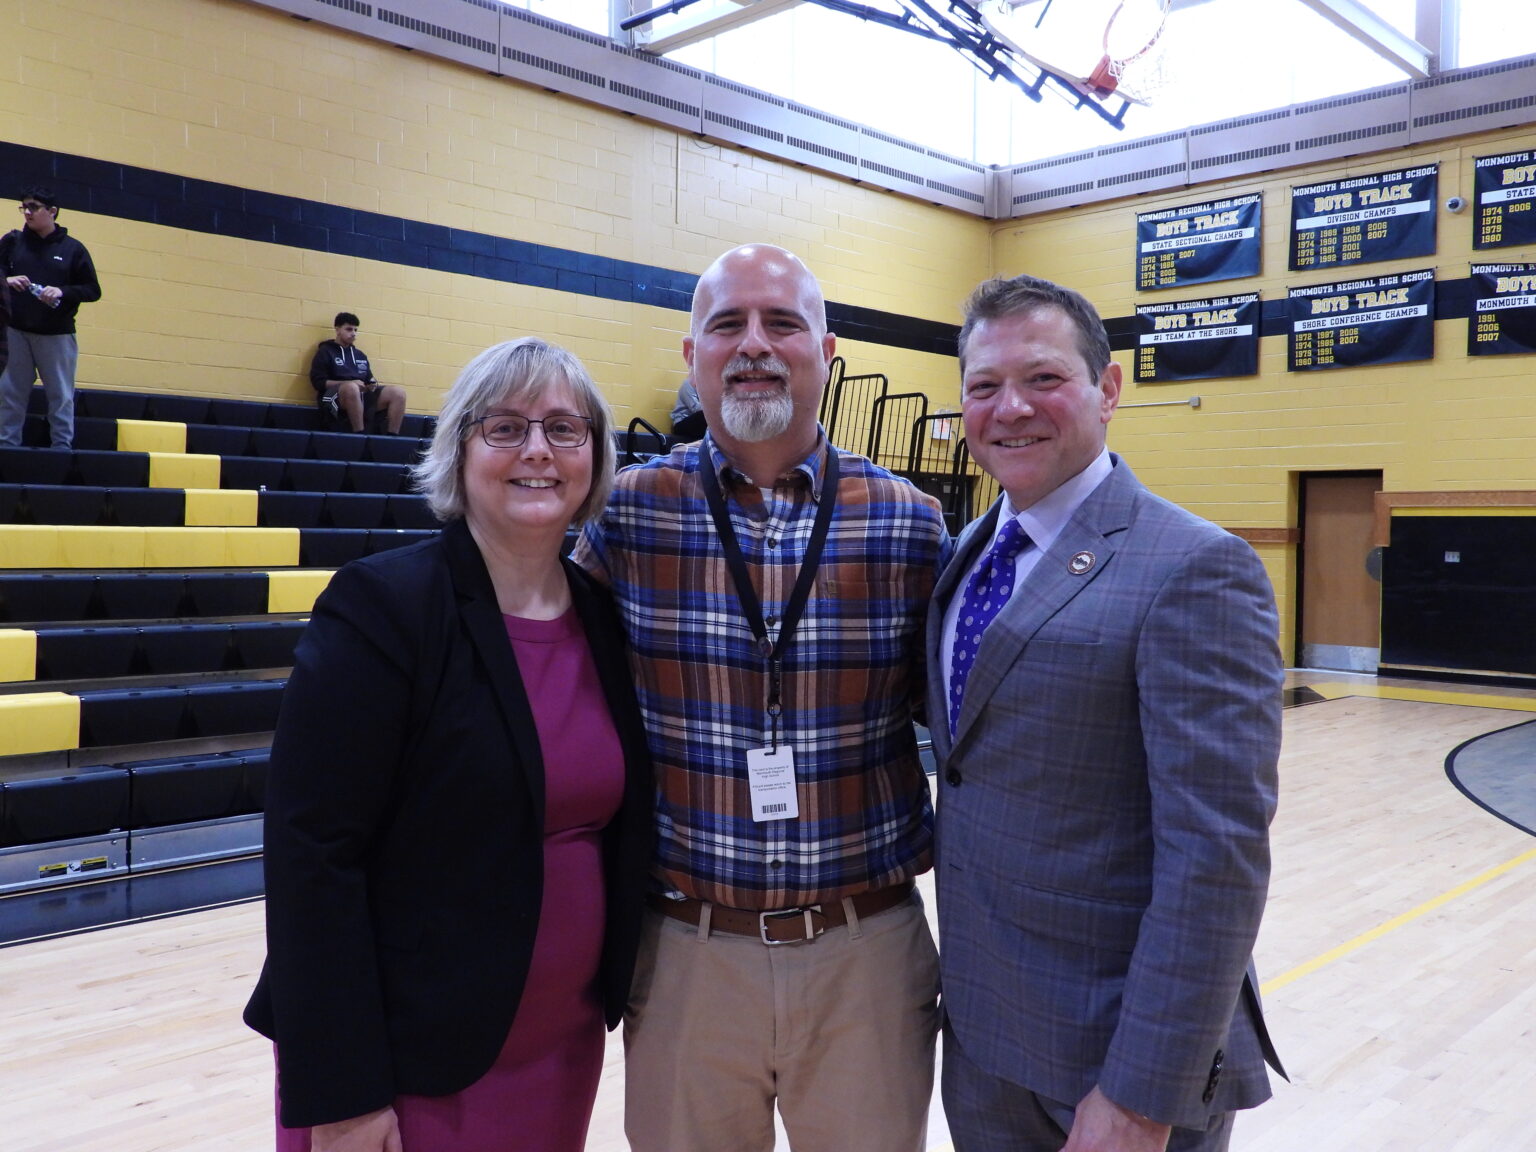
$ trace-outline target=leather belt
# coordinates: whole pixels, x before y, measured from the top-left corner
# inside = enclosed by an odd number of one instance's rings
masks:
[[[730,908],[722,905],[710,905],[709,931],[758,938],[767,946],[812,941],[827,929],[840,926],[848,922],[843,900],[833,902],[760,912]],[[864,918],[891,909],[908,899],[915,888],[911,880],[850,897],[855,915]],[[652,894],[646,898],[650,906],[665,915],[693,926],[699,925],[706,902],[691,898],[678,900]]]

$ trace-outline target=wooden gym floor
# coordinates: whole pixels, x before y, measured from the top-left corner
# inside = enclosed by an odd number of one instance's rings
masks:
[[[1274,827],[1275,879],[1257,954],[1271,1029],[1293,1077],[1268,1104],[1239,1118],[1233,1145],[1238,1152],[1519,1152],[1536,1149],[1536,837],[1536,692],[1462,688],[1323,673],[1294,673],[1292,700],[1315,701],[1286,709],[1281,808]],[[256,1151],[270,1146],[270,1050],[238,1021],[262,954],[260,901],[0,948],[0,1143],[11,1152]],[[613,1042],[588,1147],[595,1152],[620,1152],[622,1068]],[[950,1148],[937,1103],[929,1149]]]

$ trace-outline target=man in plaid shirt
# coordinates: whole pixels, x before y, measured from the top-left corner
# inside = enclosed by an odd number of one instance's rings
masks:
[[[656,762],[658,843],[651,904],[626,1021],[626,1131],[635,1152],[753,1152],[773,1149],[775,1100],[795,1152],[922,1152],[931,1087],[938,990],[936,953],[912,879],[932,866],[932,812],[913,732],[913,705],[922,699],[922,631],[927,598],[950,545],[937,503],[883,468],[830,446],[816,418],[834,349],[820,287],[802,261],[778,247],[748,244],[721,256],[699,279],[684,351],[708,421],[706,439],[621,474],[607,513],[582,536],[575,558],[614,589],[630,637],[635,676]]]

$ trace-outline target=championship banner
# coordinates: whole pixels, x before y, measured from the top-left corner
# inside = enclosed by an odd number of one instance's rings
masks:
[[[1438,164],[1325,183],[1293,188],[1289,268],[1295,272],[1343,265],[1433,255],[1436,248],[1436,208]]]
[[[1289,371],[1309,371],[1429,359],[1433,357],[1435,286],[1433,269],[1399,275],[1291,289],[1289,293],[1291,320],[1288,363]]]
[[[1258,293],[1194,301],[1186,301],[1137,307],[1135,321],[1137,348],[1133,374],[1135,383],[1160,383],[1253,375],[1257,373],[1261,305]]]
[[[1137,215],[1137,290],[1150,290],[1259,275],[1261,263],[1262,193]]]
[[[1473,248],[1479,249],[1536,244],[1536,153],[1523,152],[1475,159],[1475,194],[1476,216]]]
[[[1536,351],[1536,263],[1493,265],[1471,265],[1473,305],[1468,327],[1468,355],[1528,354]]]

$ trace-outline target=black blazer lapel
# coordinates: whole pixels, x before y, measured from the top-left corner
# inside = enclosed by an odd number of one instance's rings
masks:
[[[532,711],[483,558],[463,521],[454,521],[443,529],[442,536],[464,628],[489,672],[509,740],[530,793],[539,829],[544,826],[545,792],[542,756]]]

